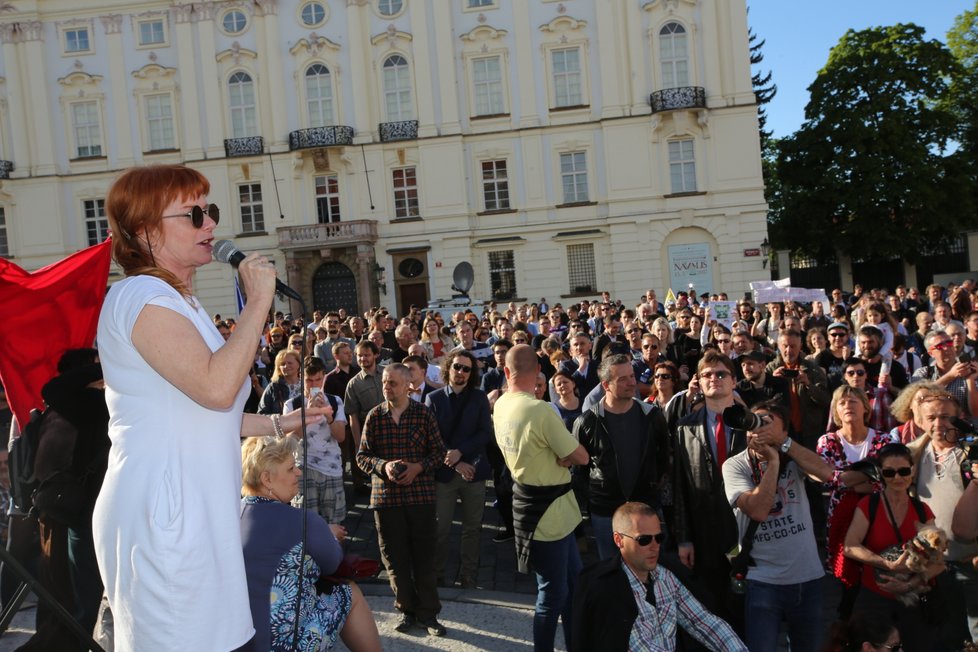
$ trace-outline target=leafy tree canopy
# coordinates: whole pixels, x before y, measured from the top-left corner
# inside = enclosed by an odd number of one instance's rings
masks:
[[[960,72],[959,63],[940,41],[924,39],[924,29],[911,23],[847,32],[831,51],[827,63],[810,87],[805,124],[794,135],[779,141],[776,162],[777,183],[769,194],[772,209],[771,232],[776,245],[821,257],[837,250],[861,259],[904,257],[913,261],[922,253],[939,248],[963,229],[971,213],[958,197],[969,183],[962,160],[947,151],[956,129],[955,114],[939,101],[948,94],[950,80]]]

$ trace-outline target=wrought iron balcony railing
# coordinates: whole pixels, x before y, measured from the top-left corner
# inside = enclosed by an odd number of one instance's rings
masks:
[[[706,107],[705,91],[703,87],[678,87],[652,92],[649,100],[653,113],[674,110]]]
[[[278,230],[279,240],[279,247],[284,250],[348,246],[357,244],[374,243],[378,240],[377,225],[376,220],[353,220],[349,221],[285,227]]]
[[[380,140],[386,142],[417,139],[418,135],[418,121],[401,121],[397,122],[387,122],[379,124]]]
[[[263,154],[263,138],[259,136],[248,137],[225,139],[224,142],[226,157],[250,156]]]
[[[0,160],[0,179],[9,179],[10,172],[12,172],[14,168],[13,162],[8,160]]]
[[[301,129],[289,133],[289,149],[294,150],[308,148],[353,145],[354,129],[349,126],[336,125]]]

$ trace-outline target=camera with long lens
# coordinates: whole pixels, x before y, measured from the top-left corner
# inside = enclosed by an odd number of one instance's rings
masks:
[[[738,404],[734,404],[724,410],[722,415],[723,423],[735,429],[754,431],[761,427],[771,419],[768,417],[763,417],[752,412],[742,405]]]

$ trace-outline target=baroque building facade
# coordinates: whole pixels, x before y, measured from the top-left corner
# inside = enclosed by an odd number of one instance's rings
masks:
[[[571,301],[607,290],[629,302],[649,288],[741,293],[751,281],[770,278],[760,251],[766,228],[756,108],[751,82],[745,0],[205,0],[201,2],[108,0],[13,0],[0,3],[0,253],[30,271],[107,237],[104,197],[116,174],[133,164],[182,163],[200,170],[212,183],[210,199],[223,210],[216,236],[274,257],[281,277],[305,297],[308,310],[385,305],[396,312],[452,294],[452,269],[469,261],[474,271],[473,296],[483,300]],[[231,314],[235,308],[231,268],[212,264],[198,271],[194,290],[210,309]]]

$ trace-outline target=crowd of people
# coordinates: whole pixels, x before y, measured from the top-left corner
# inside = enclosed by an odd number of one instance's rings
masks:
[[[978,501],[970,443],[978,405],[978,290],[971,281],[946,288],[834,291],[826,304],[736,302],[736,319],[717,322],[710,306],[728,297],[681,293],[664,304],[651,289],[630,303],[610,296],[570,303],[491,304],[452,312],[411,306],[400,318],[381,308],[358,315],[339,310],[304,315],[271,314],[275,268],[264,256],[249,254],[237,267],[248,302],[235,319],[208,315],[193,294],[194,270],[208,262],[220,210],[207,202],[208,180],[181,166],[152,166],[125,171],[106,197],[115,258],[128,277],[110,288],[99,321],[97,350],[87,351],[83,372],[64,371],[91,408],[90,392],[99,392],[105,407],[89,437],[64,396],[65,379],[57,380],[44,396],[75,428],[76,443],[98,436],[85,469],[70,457],[42,473],[88,470],[84,522],[63,523],[55,505],[38,506],[46,564],[77,535],[92,561],[62,577],[88,572],[74,607],[88,626],[94,588],[104,589],[114,617],[115,649],[325,649],[339,637],[353,650],[380,649],[376,623],[360,590],[342,573],[347,499],[369,496],[381,557],[400,615],[395,628],[444,637],[439,587],[479,588],[481,537],[512,548],[518,568],[536,578],[538,592],[532,627],[534,650],[552,650],[559,626],[570,650],[775,650],[784,631],[793,650],[958,650],[978,640]],[[839,582],[838,624],[822,623],[826,568]],[[482,524],[490,481],[502,526],[491,531]],[[461,523],[457,566],[448,550],[455,518]],[[584,566],[582,549],[598,559]]]

